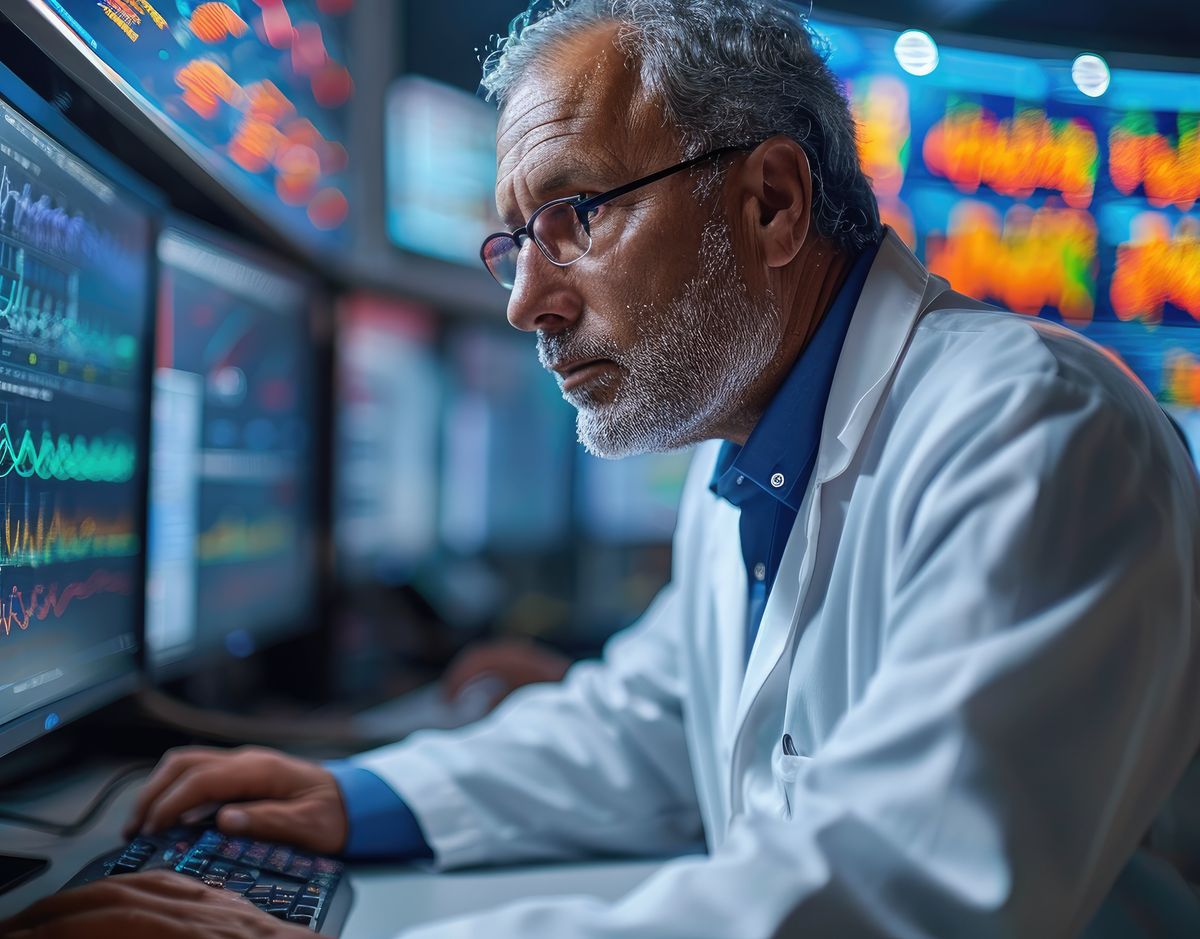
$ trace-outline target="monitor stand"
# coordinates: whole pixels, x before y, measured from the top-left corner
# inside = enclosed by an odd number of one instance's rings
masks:
[[[49,866],[49,860],[45,858],[24,857],[0,854],[0,894],[4,893],[31,878],[39,874]]]

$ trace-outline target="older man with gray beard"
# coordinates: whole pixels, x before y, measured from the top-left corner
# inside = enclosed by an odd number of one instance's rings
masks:
[[[481,257],[510,295],[510,323],[538,335],[538,354],[577,409],[580,440],[603,457],[700,444],[681,506],[672,580],[640,622],[559,684],[523,689],[486,721],[454,733],[428,733],[340,765],[318,766],[262,749],[170,753],[142,792],[129,830],[164,828],[194,806],[218,801],[220,829],[358,856],[428,857],[441,867],[621,854],[661,855],[692,850],[615,904],[573,897],[529,901],[412,931],[410,937],[765,939],[770,936],[1198,936],[1197,897],[1186,884],[1186,824],[1154,825],[1200,740],[1197,702],[1200,494],[1187,458],[1153,399],[1097,349],[1063,329],[995,310],[947,289],[881,224],[858,163],[849,110],[801,18],[781,0],[564,0],[521,17],[486,66],[485,85],[500,103],[498,204],[510,228],[487,239]],[[130,936],[216,935],[216,909],[227,935],[300,935],[217,893],[192,895],[170,876],[133,875],[49,900],[9,926]]]

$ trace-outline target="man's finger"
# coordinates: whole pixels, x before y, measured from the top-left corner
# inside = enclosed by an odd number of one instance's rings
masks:
[[[217,827],[222,833],[232,836],[246,836],[269,841],[282,841],[326,853],[338,853],[344,846],[345,830],[337,824],[340,820],[329,817],[330,807],[317,800],[299,799],[294,801],[266,800],[255,802],[244,802],[226,806],[217,813]]]
[[[218,803],[250,797],[260,797],[266,794],[263,789],[271,784],[263,767],[250,763],[236,764],[233,759],[195,764],[176,779],[148,809],[143,824],[146,831],[160,831],[179,821],[181,815],[189,810],[208,803]]]
[[[80,914],[104,907],[126,907],[135,905],[139,908],[157,910],[169,916],[181,901],[193,900],[202,897],[209,888],[196,880],[168,871],[157,871],[144,874],[116,876],[48,897],[34,904],[18,915],[0,925],[0,937],[13,931],[36,927],[49,921]]]
[[[185,772],[193,766],[204,761],[219,758],[225,752],[216,748],[202,747],[188,747],[168,751],[145,782],[136,799],[124,829],[125,838],[131,837],[142,828],[149,808],[165,790],[169,787]]]
[[[178,920],[168,912],[136,909],[106,907],[99,909],[94,908],[13,932],[9,932],[0,927],[0,937],[7,939],[101,939],[141,939],[145,937],[166,937],[178,933]]]

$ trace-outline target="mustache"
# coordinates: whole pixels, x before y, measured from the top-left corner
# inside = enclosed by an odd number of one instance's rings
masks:
[[[539,332],[537,342],[537,356],[542,367],[549,371],[565,362],[592,359],[609,359],[619,365],[623,364],[621,350],[611,341],[603,338],[568,332],[549,334]]]

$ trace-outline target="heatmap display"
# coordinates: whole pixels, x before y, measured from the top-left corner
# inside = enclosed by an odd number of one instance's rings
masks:
[[[347,240],[350,209],[348,194],[347,110],[354,91],[345,43],[346,17],[354,0],[227,0],[218,3],[187,0],[39,0],[126,84],[131,97],[212,164],[219,177],[255,208],[289,232],[324,243]]]
[[[1189,427],[1200,404],[1200,124],[1200,75],[1113,68],[1107,91],[1095,98],[1081,92],[1071,78],[1073,51],[1056,56],[1042,47],[1027,56],[940,46],[935,68],[920,76],[904,70],[897,58],[898,31],[814,22],[814,31],[828,43],[831,67],[844,81],[859,128],[859,154],[875,190],[883,217],[935,273],[946,277],[956,289],[1018,312],[1062,322],[1101,343],[1127,363],[1165,407]]]

